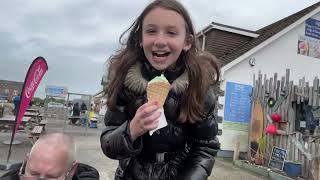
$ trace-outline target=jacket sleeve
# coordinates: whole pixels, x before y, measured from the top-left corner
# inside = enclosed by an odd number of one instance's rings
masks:
[[[73,179],[90,180],[98,180],[100,179],[99,172],[93,167],[89,165],[81,163],[79,163],[77,167],[75,175],[74,174]]]
[[[133,142],[130,135],[128,124],[129,120],[126,106],[118,106],[115,111],[107,110],[104,120],[106,127],[103,131],[100,138],[101,146],[103,153],[108,157],[112,159],[116,159],[118,160],[128,158],[136,155],[140,153],[142,148],[142,138],[140,137]]]
[[[20,169],[22,165],[22,163],[18,163],[11,165],[11,167],[9,169],[9,171],[0,177],[1,180],[13,180],[20,179],[19,174]]]
[[[190,125],[188,145],[190,149],[184,165],[178,174],[178,179],[189,180],[206,180],[210,175],[213,168],[215,162],[214,158],[219,150],[220,148],[220,144],[216,136],[218,132],[218,125],[214,113],[215,98],[212,90],[210,89],[206,97],[204,109],[206,115],[203,120],[199,123],[194,124]]]

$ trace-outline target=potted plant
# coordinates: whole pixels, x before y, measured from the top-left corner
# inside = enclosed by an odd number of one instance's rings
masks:
[[[256,159],[254,161],[256,165],[263,165],[264,163],[264,157],[265,141],[265,137],[263,134],[258,138],[257,142],[258,144],[258,148],[254,158]]]
[[[259,150],[255,155],[254,158],[254,163],[257,165],[263,165],[264,161],[263,154],[260,154]]]

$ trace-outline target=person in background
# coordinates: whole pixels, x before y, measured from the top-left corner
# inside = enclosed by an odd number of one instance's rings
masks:
[[[85,103],[83,102],[82,101],[81,108],[81,113],[85,113],[86,110],[87,112],[87,107]]]
[[[73,114],[73,106],[71,102],[68,102],[67,104],[67,108],[70,116],[74,115]]]
[[[29,103],[29,107],[32,107],[34,103],[32,99]]]
[[[13,100],[14,107],[13,112],[16,117],[18,113],[18,111],[20,100],[20,96],[15,96]]]
[[[94,168],[88,165],[77,162],[75,158],[76,154],[76,149],[75,144],[72,138],[66,134],[60,133],[54,133],[50,134],[47,134],[39,138],[33,146],[30,152],[27,156],[24,162],[13,165],[8,173],[4,174],[0,179],[3,180],[36,180],[40,179],[57,180],[99,180],[99,175],[98,171]]]
[[[71,124],[76,125],[77,121],[79,120],[78,116],[80,116],[80,109],[79,104],[80,103],[76,102],[73,107],[73,112],[72,116],[76,117],[77,118],[72,118],[71,120]]]
[[[86,105],[83,101],[82,103],[81,106],[80,110],[81,108],[81,115],[82,125],[85,126],[87,125],[87,110],[88,110]]]
[[[111,58],[108,70],[108,79],[106,91],[108,102],[108,107],[104,121],[106,127],[102,133],[100,138],[102,150],[107,157],[119,160],[119,164],[115,174],[115,180],[206,180],[210,175],[215,161],[215,157],[220,148],[220,144],[217,138],[218,126],[214,110],[216,97],[213,90],[213,86],[219,78],[219,68],[214,57],[204,56],[196,43],[197,39],[190,16],[182,4],[175,0],[155,0],[148,5],[125,33],[129,32],[123,43],[123,47]],[[149,131],[153,130],[158,127],[161,114],[159,102],[155,101],[148,101],[146,97],[146,88],[149,81],[163,74],[172,86],[163,107],[167,125],[150,135]]]

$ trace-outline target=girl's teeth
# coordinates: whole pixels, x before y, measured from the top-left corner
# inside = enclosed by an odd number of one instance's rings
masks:
[[[155,56],[159,56],[164,57],[162,56],[166,56],[170,53],[164,52],[154,52],[153,55]]]

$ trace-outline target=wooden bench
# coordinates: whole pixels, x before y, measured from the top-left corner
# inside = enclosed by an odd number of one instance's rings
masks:
[[[44,115],[43,114],[39,114],[38,117],[40,120],[43,120]]]
[[[42,134],[44,129],[44,127],[42,126],[34,126],[30,133],[29,138],[31,139],[31,143],[34,144],[39,138]]]
[[[41,126],[46,125],[47,124],[47,120],[41,120],[40,125]]]
[[[71,121],[69,123],[70,125],[74,123],[71,122],[76,119],[78,120],[76,121],[75,124],[80,125],[82,124],[81,119],[82,118],[84,117],[82,116],[70,116],[67,118]]]
[[[47,123],[47,120],[41,120],[39,124],[39,126],[42,126],[43,127],[43,131],[45,131],[45,127]]]
[[[40,135],[42,133],[43,127],[41,126],[34,126],[33,131],[32,129],[31,134],[36,135]]]

